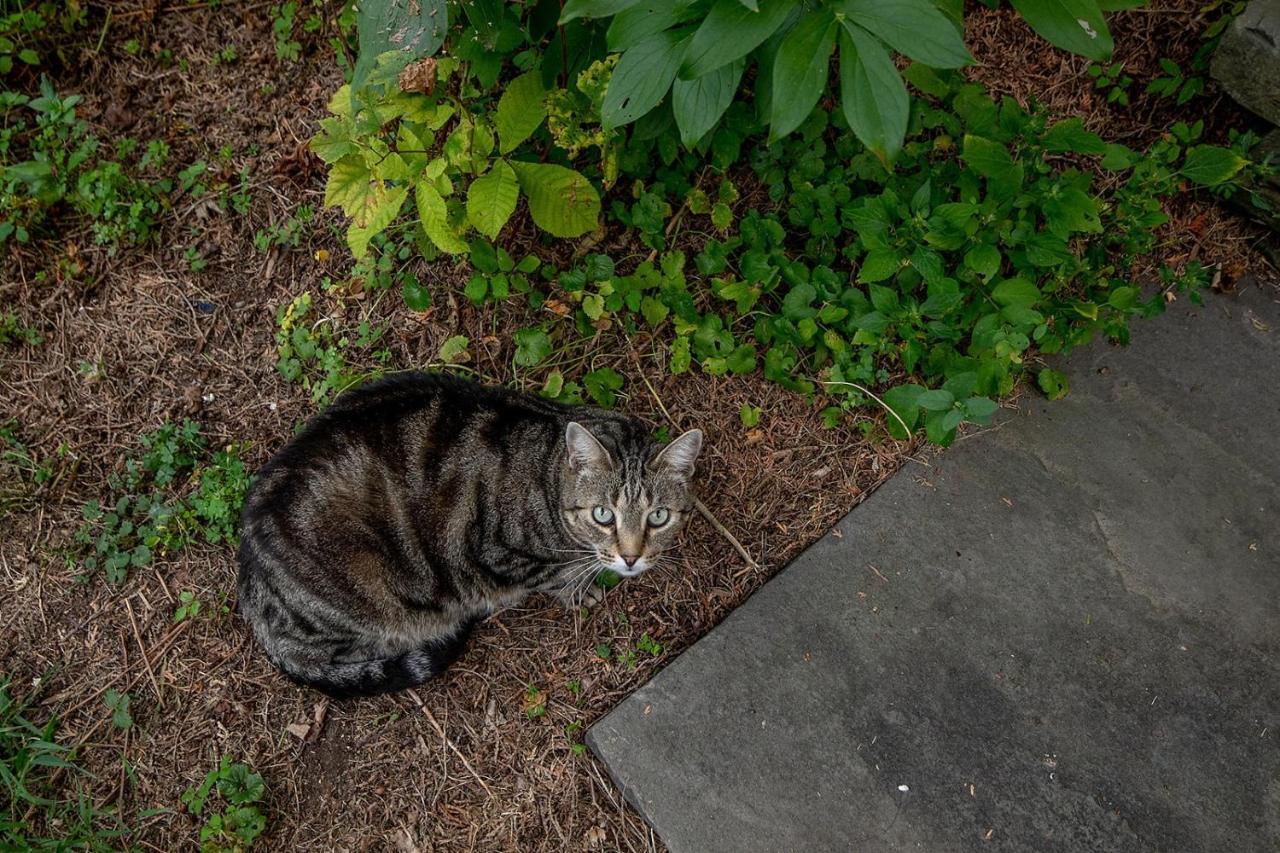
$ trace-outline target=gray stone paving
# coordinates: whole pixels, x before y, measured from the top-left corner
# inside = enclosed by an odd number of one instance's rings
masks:
[[[997,428],[970,437],[923,465],[908,466],[796,560],[726,620],[590,730],[588,740],[626,795],[673,851],[1266,851],[1280,851],[1280,308],[1273,291],[1246,290],[1237,297],[1209,296],[1201,309],[1179,304],[1165,317],[1137,325],[1131,348],[1092,345],[1065,362],[1073,392],[1057,404],[1030,397]]]

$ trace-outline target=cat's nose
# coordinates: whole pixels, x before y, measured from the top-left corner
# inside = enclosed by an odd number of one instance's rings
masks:
[[[639,558],[639,555],[619,555],[628,568],[633,567]]]

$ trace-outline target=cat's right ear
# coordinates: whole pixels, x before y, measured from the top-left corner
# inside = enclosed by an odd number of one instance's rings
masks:
[[[568,463],[577,472],[588,468],[602,470],[612,466],[612,460],[606,448],[584,427],[576,422],[570,422],[567,426],[565,435]]]

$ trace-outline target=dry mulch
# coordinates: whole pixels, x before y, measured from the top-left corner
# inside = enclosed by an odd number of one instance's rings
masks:
[[[629,379],[621,406],[662,425],[664,408],[681,427],[699,426],[708,433],[701,492],[711,510],[760,565],[749,564],[707,523],[695,520],[673,565],[611,590],[605,603],[584,619],[540,599],[493,617],[478,631],[466,656],[444,677],[413,692],[367,701],[332,705],[289,684],[267,664],[232,613],[235,563],[230,548],[199,546],[160,559],[117,588],[96,577],[83,582],[68,554],[81,503],[104,494],[106,476],[137,450],[137,436],[168,421],[192,416],[218,444],[244,442],[249,463],[263,462],[315,408],[304,390],[283,380],[275,368],[276,309],[306,290],[343,329],[363,320],[385,324],[392,367],[429,365],[446,337],[461,332],[472,338],[472,368],[499,381],[511,381],[509,334],[521,315],[511,306],[481,310],[439,295],[432,313],[411,315],[395,293],[324,292],[321,280],[345,276],[340,220],[324,211],[298,249],[261,254],[251,244],[255,229],[286,220],[302,203],[322,207],[324,171],[304,147],[339,76],[325,47],[310,44],[298,64],[275,59],[266,4],[169,6],[118,2],[100,53],[92,43],[56,83],[86,96],[82,113],[101,135],[167,139],[180,165],[230,146],[234,168],[253,167],[254,203],[248,218],[226,214],[205,200],[180,198],[158,241],[110,258],[76,235],[7,257],[0,282],[1,305],[41,328],[45,344],[0,352],[0,420],[15,416],[42,457],[68,447],[57,476],[25,509],[2,518],[0,668],[47,713],[59,712],[63,741],[82,744],[96,799],[119,808],[150,850],[191,846],[200,821],[181,810],[178,798],[224,755],[248,763],[267,779],[270,849],[652,849],[660,845],[590,756],[574,752],[582,730],[716,623],[918,450],[913,444],[869,441],[856,421],[828,430],[819,417],[822,401],[809,402],[754,377],[669,376],[660,346],[607,332],[589,355],[590,367],[614,366]],[[1000,92],[1041,101],[1135,147],[1151,140],[1170,119],[1166,107],[1138,97],[1132,110],[1111,109],[1094,93],[1081,60],[1047,50],[1009,13],[978,11],[971,16],[969,38],[983,64],[972,73]],[[1212,203],[1187,199],[1173,205],[1174,221],[1164,229],[1166,261],[1224,263],[1230,275],[1266,269],[1250,248],[1260,232]],[[1118,55],[1128,58],[1138,95],[1160,55],[1189,56],[1200,26],[1188,1],[1167,12],[1117,15]],[[108,688],[130,691],[135,727],[126,733],[111,727],[102,697]],[[1219,97],[1195,102],[1215,133],[1241,117]],[[126,39],[139,38],[145,58],[164,47],[189,63],[185,73],[123,52]],[[180,591],[194,591],[207,608],[195,621],[171,621]],[[425,281],[455,284],[462,271],[444,262],[421,270]],[[619,660],[646,633],[664,647],[661,654]],[[211,261],[204,272],[190,273],[182,251],[193,244]],[[745,430],[737,412],[747,402],[764,410],[760,428]],[[227,43],[238,46],[238,62],[214,66],[211,56]],[[173,809],[139,820],[139,810]]]

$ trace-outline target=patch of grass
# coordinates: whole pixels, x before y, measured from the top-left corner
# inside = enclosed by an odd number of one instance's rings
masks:
[[[81,850],[102,851],[118,849],[126,833],[113,813],[96,808],[81,784],[90,775],[78,765],[72,749],[58,742],[56,716],[39,725],[31,719],[29,702],[13,697],[10,679],[0,677],[0,850]]]

